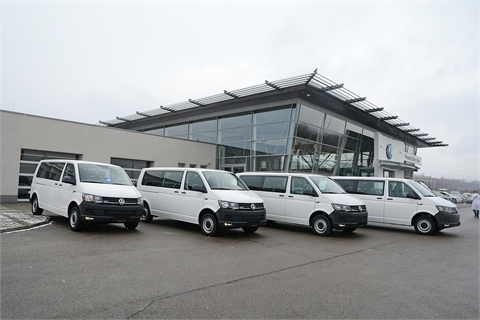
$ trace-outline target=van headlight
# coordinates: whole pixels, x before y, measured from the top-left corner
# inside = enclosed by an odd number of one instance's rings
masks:
[[[456,207],[451,207],[436,205],[436,208],[440,211],[438,212],[449,213],[456,213],[458,212]]]
[[[332,206],[335,211],[347,211],[345,212],[351,211],[351,209],[349,205],[340,204],[336,204],[332,203]]]
[[[82,196],[82,197],[85,202],[102,203],[103,201],[102,197],[100,196],[99,196],[88,194],[83,193]]]
[[[218,202],[220,207],[226,209],[239,209],[239,207],[238,203],[233,202],[223,201],[219,200]]]
[[[137,198],[137,204],[139,204],[139,205],[143,203],[143,198],[141,197],[139,198]]]

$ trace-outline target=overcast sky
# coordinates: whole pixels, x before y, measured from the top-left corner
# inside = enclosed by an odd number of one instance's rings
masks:
[[[424,163],[418,173],[436,177],[480,180],[479,137],[479,1],[428,2],[420,1],[331,2],[323,1],[208,1],[1,1],[1,109],[5,110],[93,124],[175,103],[214,95],[263,83],[306,74],[318,68],[318,73],[336,82],[372,103],[449,145],[448,147],[422,148],[418,153]]]

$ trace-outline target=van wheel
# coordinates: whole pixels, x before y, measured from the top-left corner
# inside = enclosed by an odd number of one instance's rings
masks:
[[[142,217],[143,218],[143,222],[150,223],[152,221],[153,217],[150,213],[150,210],[147,204],[145,202],[144,204],[144,211]]]
[[[83,226],[80,222],[80,217],[79,210],[77,206],[73,206],[70,210],[69,215],[69,224],[72,231],[79,231],[81,230]]]
[[[342,231],[346,233],[351,233],[355,231],[356,229],[356,227],[352,227],[348,228],[343,228]]]
[[[210,213],[207,213],[202,216],[200,225],[202,230],[203,234],[207,236],[215,236],[217,229],[218,228],[216,219],[214,215]]]
[[[256,227],[242,227],[242,229],[243,229],[245,233],[253,233],[258,230],[258,226],[254,226]]]
[[[320,215],[315,216],[312,222],[312,227],[314,234],[318,235],[319,236],[326,236],[330,234],[331,230],[331,224],[329,220],[326,216],[320,214]]]
[[[136,222],[125,222],[124,225],[127,229],[131,230],[135,229],[138,225],[140,223]]]
[[[425,235],[430,235],[436,232],[436,226],[434,221],[433,218],[427,215],[422,215],[415,220],[414,225],[415,230],[418,234]]]
[[[31,210],[33,215],[41,215],[43,212],[43,208],[42,210],[39,206],[38,198],[35,196],[33,196]]]

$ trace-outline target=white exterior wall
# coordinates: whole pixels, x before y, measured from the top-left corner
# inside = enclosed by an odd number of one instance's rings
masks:
[[[216,154],[216,145],[212,144],[158,136],[125,130],[29,115],[0,110],[0,202],[15,202],[17,198],[20,163],[21,149],[29,149],[69,153],[81,155],[81,160],[109,163],[111,158],[119,158],[152,161],[154,166],[169,166],[176,167],[180,163],[190,164],[205,165],[209,168],[215,168]]]

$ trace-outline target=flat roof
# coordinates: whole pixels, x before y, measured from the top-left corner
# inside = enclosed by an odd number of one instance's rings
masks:
[[[232,100],[236,100],[252,96],[263,93],[277,91],[302,85],[314,88],[330,95],[374,117],[379,121],[383,121],[390,126],[401,130],[413,137],[420,140],[431,147],[444,146],[449,146],[426,133],[393,115],[385,111],[383,107],[379,107],[366,100],[366,97],[361,97],[345,88],[343,84],[338,84],[331,80],[317,73],[317,68],[311,73],[285,79],[273,81],[265,80],[265,83],[241,89],[230,91],[224,90],[224,92],[216,95],[198,99],[188,99],[188,101],[176,103],[151,110],[145,111],[138,111],[134,114],[125,116],[118,116],[114,119],[106,121],[99,121],[99,123],[105,126],[113,126],[142,119],[156,117],[163,114],[173,113],[199,107],[203,107],[217,103]]]

